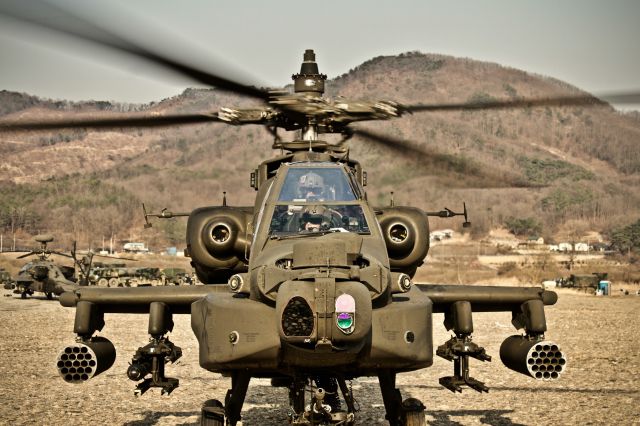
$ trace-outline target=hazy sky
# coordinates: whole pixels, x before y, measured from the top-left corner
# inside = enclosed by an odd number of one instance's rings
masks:
[[[362,0],[284,1],[144,0],[126,1],[50,0],[119,34],[138,39],[161,51],[240,78],[242,69],[249,77],[242,81],[263,85],[281,86],[290,82],[290,75],[298,70],[304,49],[314,48],[322,72],[334,78],[374,56],[395,54],[413,50],[489,61],[557,78],[596,94],[640,89],[640,0],[432,1],[388,1]],[[167,72],[159,72],[153,67],[133,58],[0,17],[0,89],[19,91],[50,98],[79,100],[86,99],[145,102],[176,95],[193,83]],[[7,0],[0,0],[0,8],[7,8]]]

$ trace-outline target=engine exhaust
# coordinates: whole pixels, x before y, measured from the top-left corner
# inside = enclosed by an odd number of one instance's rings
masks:
[[[502,344],[500,348],[500,357],[504,365],[510,369],[534,378],[538,380],[542,380],[549,381],[558,379],[565,370],[567,361],[566,357],[557,344],[553,342],[544,340],[531,340],[522,336],[515,335],[507,338]]]
[[[59,375],[68,383],[82,383],[99,374],[109,369],[114,363],[116,356],[116,351],[114,345],[107,339],[103,337],[94,337],[86,341],[82,341],[65,347],[58,356],[57,361],[57,367]]]

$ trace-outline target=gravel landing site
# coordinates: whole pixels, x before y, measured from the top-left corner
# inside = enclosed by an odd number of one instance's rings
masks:
[[[567,369],[556,382],[537,381],[503,367],[499,357],[499,345],[508,336],[516,334],[509,313],[479,313],[474,315],[474,340],[493,357],[492,362],[471,361],[471,376],[486,383],[490,390],[482,394],[466,388],[462,393],[453,393],[438,385],[438,377],[452,375],[453,364],[434,355],[434,365],[430,368],[399,375],[397,384],[403,395],[420,399],[427,408],[425,414],[428,425],[619,425],[640,424],[640,295],[598,297],[560,289],[558,303],[546,309],[548,328],[547,339],[557,342],[568,358]],[[180,386],[168,397],[155,388],[138,398],[133,394],[135,384],[125,376],[128,364],[136,349],[148,342],[146,315],[107,314],[105,327],[100,334],[110,339],[117,348],[117,360],[111,369],[81,385],[68,384],[59,377],[55,365],[56,357],[64,345],[74,341],[73,327],[74,311],[39,296],[24,300],[6,291],[0,299],[0,387],[2,394],[0,409],[0,424],[13,425],[198,425],[201,402],[212,398],[223,399],[231,380],[199,368],[197,341],[192,332],[189,315],[175,315],[175,327],[169,338],[183,350],[183,356],[176,364],[167,366],[167,376],[180,378]],[[249,388],[242,415],[242,425],[287,425],[288,398],[286,389],[270,387],[269,379],[253,379]],[[357,414],[357,425],[385,425],[383,405],[376,378],[364,377],[353,381],[352,385],[360,410]],[[442,325],[443,315],[434,316],[434,348],[448,340],[449,334]]]

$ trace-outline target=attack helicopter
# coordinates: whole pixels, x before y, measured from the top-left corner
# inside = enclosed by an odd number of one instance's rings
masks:
[[[453,375],[441,378],[438,383],[456,393],[466,387],[484,393],[489,387],[470,375],[470,360],[491,361],[491,356],[473,340],[473,312],[512,312],[512,325],[523,333],[507,336],[500,348],[500,358],[506,367],[537,380],[557,380],[566,369],[566,357],[557,344],[546,339],[545,306],[556,304],[557,294],[538,287],[521,288],[459,285],[430,285],[414,283],[413,277],[429,251],[429,217],[462,217],[469,224],[466,208],[460,213],[447,209],[429,212],[411,206],[373,206],[366,197],[367,176],[360,162],[350,157],[347,142],[354,134],[392,148],[420,152],[418,147],[350,126],[352,122],[393,119],[417,112],[499,109],[540,106],[601,104],[593,97],[572,97],[435,105],[406,105],[393,101],[333,101],[323,98],[326,75],[320,73],[313,50],[305,51],[300,72],[293,75],[293,93],[255,88],[178,62],[118,37],[101,38],[78,28],[60,28],[45,20],[35,23],[147,59],[205,84],[263,101],[266,107],[249,109],[223,108],[214,113],[96,118],[71,120],[0,122],[0,131],[90,128],[151,127],[213,122],[235,125],[265,125],[275,136],[273,147],[283,154],[264,161],[250,174],[250,184],[257,192],[252,206],[205,206],[188,213],[186,251],[203,286],[146,288],[81,288],[61,294],[60,304],[75,309],[74,341],[62,350],[56,363],[60,376],[69,383],[82,383],[108,370],[115,361],[115,347],[106,337],[95,335],[105,327],[104,313],[148,314],[149,341],[134,353],[126,375],[137,384],[135,392],[138,396],[155,387],[168,395],[178,387],[180,380],[165,376],[165,366],[181,358],[182,350],[169,340],[174,314],[190,314],[193,331],[199,343],[200,367],[232,378],[225,401],[209,400],[202,405],[201,425],[237,425],[251,378],[270,378],[272,385],[289,388],[289,422],[296,425],[355,424],[357,411],[355,397],[347,381],[364,376],[377,376],[389,425],[425,425],[424,404],[413,398],[404,399],[396,385],[397,374],[429,367],[434,362],[433,313],[444,313],[444,326],[453,333],[451,339],[436,347],[435,354],[453,362]],[[277,129],[299,132],[296,140],[284,141],[276,134]],[[344,140],[334,145],[320,139],[320,134],[340,134]],[[174,217],[167,211],[154,216]]]
[[[200,364],[204,369],[230,376],[232,383],[224,403],[209,399],[202,408],[202,425],[237,424],[251,378],[270,377],[274,386],[289,387],[291,424],[354,424],[356,417],[355,398],[346,381],[363,376],[378,377],[389,424],[422,424],[424,404],[412,398],[403,401],[395,383],[397,374],[428,367],[433,363],[432,313],[445,312],[445,325],[455,335],[436,349],[437,354],[454,362],[454,375],[441,378],[440,383],[454,392],[468,387],[484,393],[489,388],[469,375],[469,358],[488,361],[492,358],[472,340],[473,312],[513,311],[514,324],[526,334],[507,337],[500,352],[507,367],[540,380],[556,380],[565,368],[566,357],[557,344],[545,339],[546,325],[543,306],[556,303],[556,294],[537,287],[519,288],[413,284],[412,277],[429,252],[429,216],[446,217],[464,216],[468,225],[467,212],[457,213],[449,209],[429,213],[409,206],[373,207],[365,196],[366,173],[343,145],[331,145],[318,139],[318,133],[345,132],[350,121],[393,118],[408,109],[390,101],[337,106],[321,99],[326,76],[319,73],[313,50],[306,50],[300,72],[294,75],[294,94],[268,94],[270,107],[261,112],[224,108],[215,116],[218,122],[261,124],[300,131],[300,140],[275,142],[273,147],[286,153],[261,163],[251,175],[251,184],[257,191],[255,205],[243,207],[224,205],[198,208],[188,215],[186,252],[204,286],[168,288],[83,288],[62,294],[60,304],[77,309],[74,330],[78,339],[59,354],[57,365],[60,375],[69,383],[81,383],[107,370],[115,360],[115,349],[107,338],[93,335],[104,328],[104,313],[148,313],[150,341],[135,352],[126,375],[135,382],[137,395],[154,387],[171,394],[180,381],[165,376],[165,365],[180,358],[182,350],[166,337],[173,327],[172,314],[191,313],[193,330],[200,344]],[[48,128],[52,123],[19,124],[26,127]],[[337,410],[340,395],[347,409]],[[156,217],[174,217],[166,211]]]
[[[24,299],[36,292],[44,293],[47,298],[51,300],[54,296],[58,296],[62,293],[75,290],[80,286],[87,286],[91,284],[90,277],[94,256],[115,259],[136,261],[136,259],[110,256],[96,254],[91,251],[81,253],[77,251],[77,246],[75,240],[70,254],[58,251],[48,250],[47,245],[55,240],[53,236],[46,234],[34,236],[35,241],[40,243],[40,247],[18,257],[20,259],[32,256],[38,256],[36,260],[26,263],[20,270],[14,282],[8,282],[4,288],[12,290]],[[75,266],[67,266],[58,264],[50,259],[51,255],[55,255],[69,258],[73,260]]]
[[[72,291],[78,287],[78,283],[74,280],[74,275],[75,271],[74,267],[60,265],[49,259],[52,254],[71,258],[71,255],[57,251],[52,251],[47,248],[47,244],[52,242],[55,239],[50,235],[39,235],[34,238],[36,242],[40,243],[39,249],[31,251],[18,257],[20,259],[32,256],[37,256],[36,260],[26,263],[20,270],[13,285],[14,293],[19,294],[24,299],[36,292],[44,293],[48,299],[53,299],[54,294],[58,296],[66,291]]]

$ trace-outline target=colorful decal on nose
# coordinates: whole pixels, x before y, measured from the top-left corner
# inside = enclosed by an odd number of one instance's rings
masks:
[[[350,295],[346,294],[342,294],[335,300],[336,323],[338,328],[345,334],[350,334],[354,331],[355,323],[355,299]]]

